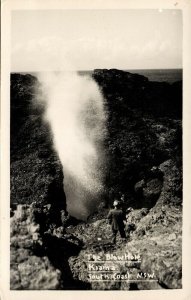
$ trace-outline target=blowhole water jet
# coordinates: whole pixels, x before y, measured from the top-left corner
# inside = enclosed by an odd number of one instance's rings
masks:
[[[106,128],[105,124],[106,118],[106,114],[104,108],[104,100],[100,91],[96,83],[91,77],[85,76],[81,76],[75,72],[53,72],[49,73],[40,73],[38,77],[42,90],[43,100],[46,104],[45,118],[49,123],[52,131],[54,147],[58,154],[63,167],[64,175],[64,187],[67,203],[67,209],[70,214],[78,218],[85,220],[90,213],[93,212],[100,201],[104,190],[104,151],[103,142],[106,135]]]

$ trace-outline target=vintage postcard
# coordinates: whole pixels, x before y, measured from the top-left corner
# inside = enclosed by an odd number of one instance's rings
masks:
[[[139,299],[143,297],[161,299],[165,297],[177,299],[190,299],[189,280],[190,252],[189,191],[189,120],[191,109],[189,102],[190,47],[189,38],[191,10],[191,1],[109,1],[105,4],[98,1],[13,1],[2,1],[2,71],[1,140],[2,144],[1,183],[1,299],[34,299],[39,296],[48,299],[65,299],[105,297]]]

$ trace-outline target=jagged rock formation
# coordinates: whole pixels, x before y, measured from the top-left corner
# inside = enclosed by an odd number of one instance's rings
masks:
[[[125,253],[138,253],[141,257],[141,262],[139,266],[136,265],[128,269],[130,274],[147,273],[151,274],[154,272],[157,280],[155,282],[149,281],[144,283],[140,282],[133,283],[121,281],[117,282],[93,282],[91,286],[94,289],[106,290],[111,289],[142,289],[181,288],[182,268],[182,252],[181,248],[182,240],[182,210],[178,202],[174,196],[175,188],[174,184],[180,172],[173,165],[171,160],[160,165],[160,169],[163,170],[164,178],[159,198],[155,206],[151,209],[145,208],[132,210],[128,215],[127,219],[126,232],[128,239],[127,243],[121,242],[119,237],[116,245],[114,246],[110,243],[112,235],[110,226],[106,219],[101,219],[88,224],[81,230],[82,225],[78,225],[74,230],[79,237],[84,231],[83,238],[84,242],[87,248],[81,251],[79,256],[70,259],[70,264],[74,278],[79,278],[83,280],[87,279],[87,263],[83,262],[87,260],[88,253],[96,253],[102,256],[106,253],[111,253],[117,256]],[[117,268],[124,268],[124,272],[128,270],[125,266],[120,264]],[[150,193],[155,194],[155,186],[150,188]]]
[[[11,274],[10,285],[11,289],[23,290],[24,289],[58,289],[60,282],[61,272],[52,265],[49,260],[47,256],[43,253],[42,244],[42,237],[40,233],[41,229],[39,223],[36,222],[35,218],[35,214],[38,210],[32,205],[18,205],[17,209],[11,219]]]
[[[18,205],[11,218],[11,270],[10,287],[14,290],[33,290],[56,289],[71,289],[72,287],[80,289],[86,289],[89,285],[78,280],[74,280],[69,267],[68,260],[71,255],[77,255],[83,246],[83,242],[75,236],[65,232],[65,227],[63,226],[58,227],[55,223],[51,223],[50,214],[51,207],[46,204],[43,208],[35,203],[28,205]]]
[[[182,153],[181,143],[182,133],[180,120],[182,111],[181,82],[170,84],[162,82],[158,83],[148,81],[148,79],[142,76],[114,69],[108,70],[103,70],[95,70],[92,75],[99,85],[102,92],[105,98],[105,107],[108,117],[107,121],[108,135],[105,141],[105,148],[108,166],[105,183],[107,197],[106,201],[111,203],[114,197],[119,197],[120,194],[125,194],[125,201],[131,206],[139,208],[147,206],[154,206],[160,194],[160,188],[162,181],[160,174],[155,174],[151,169],[172,158],[177,168],[181,169],[181,157]],[[135,185],[143,179],[147,185],[143,190],[144,197],[135,192]],[[156,187],[155,196],[153,200],[149,199],[149,184]],[[177,189],[181,190],[181,180],[177,181]],[[178,198],[181,199],[181,194]]]
[[[122,242],[118,236],[116,245],[111,244],[111,229],[107,219],[103,218],[96,221],[63,227],[57,227],[53,224],[46,225],[41,220],[48,221],[48,208],[44,208],[44,213],[34,205],[26,206],[27,205],[18,206],[11,220],[11,289],[97,289],[101,290],[118,289],[124,290],[143,289],[181,288],[181,211],[174,207],[166,205],[160,206],[150,209],[141,209],[133,210],[128,216],[128,222],[126,228],[128,239],[127,243]],[[131,276],[146,272],[152,274],[154,271],[156,278],[156,282],[139,282],[133,283],[122,281],[96,282],[90,283],[88,279],[88,270],[87,255],[92,253],[101,255],[110,254],[117,256],[123,255],[125,253],[139,254],[141,257],[141,262],[138,266],[135,262],[128,269]],[[126,272],[128,267],[123,263],[115,263],[115,265],[121,273]],[[133,231],[129,235],[129,224],[135,224]],[[37,219],[40,212],[41,218]],[[40,220],[40,224],[35,221]]]
[[[128,290],[137,289],[181,288],[181,246],[182,212],[182,153],[181,140],[182,136],[181,119],[181,81],[173,84],[152,82],[142,76],[113,69],[111,70],[95,70],[92,75],[99,85],[105,97],[105,108],[108,116],[107,121],[108,135],[105,140],[106,162],[107,167],[105,179],[105,197],[95,213],[90,216],[87,222],[80,222],[67,214],[63,182],[64,177],[62,167],[53,147],[51,131],[48,125],[43,118],[45,108],[36,98],[35,88],[39,88],[35,76],[28,75],[12,74],[11,79],[11,289],[99,289],[103,290],[114,289]],[[137,265],[133,264],[129,270],[131,275],[155,272],[156,282],[125,282],[121,280],[117,282],[89,282],[87,278],[87,266],[86,259],[89,252],[104,255],[109,252],[120,256],[123,252],[139,253],[142,261]],[[107,221],[108,210],[114,198],[124,195],[123,208],[133,207],[128,216],[126,230],[128,237],[127,243],[122,243],[118,237],[116,246],[111,244],[111,228]],[[125,265],[117,264],[122,273],[126,271]]]

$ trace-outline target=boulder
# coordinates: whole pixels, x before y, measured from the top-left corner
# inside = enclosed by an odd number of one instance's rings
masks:
[[[34,215],[35,211],[34,207],[37,206],[32,204],[30,205],[18,205],[11,219],[11,258],[10,281],[10,286],[12,290],[20,290],[24,289],[29,290],[57,289],[60,284],[61,272],[54,267],[47,256],[41,256],[44,251],[42,238],[40,234],[40,224],[36,223]]]

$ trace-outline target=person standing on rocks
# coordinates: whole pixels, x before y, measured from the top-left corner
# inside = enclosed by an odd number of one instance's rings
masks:
[[[119,232],[122,239],[125,240],[126,240],[126,235],[124,230],[125,224],[124,225],[125,217],[125,216],[121,208],[120,209],[120,204],[118,200],[115,200],[113,204],[114,207],[115,208],[110,210],[108,215],[107,217],[109,220],[109,224],[110,222],[113,234],[113,237],[112,242],[115,243],[116,243],[116,237],[118,232]]]

